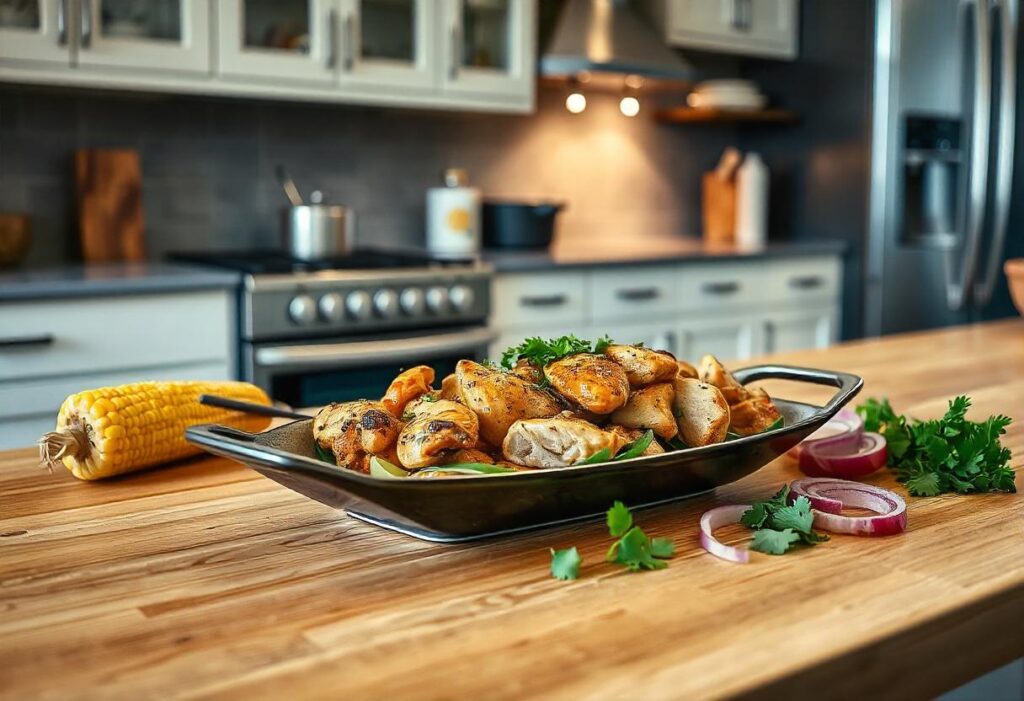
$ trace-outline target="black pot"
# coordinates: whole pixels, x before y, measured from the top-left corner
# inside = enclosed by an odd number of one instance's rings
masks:
[[[499,249],[544,249],[551,245],[556,215],[565,205],[561,203],[525,203],[517,202],[485,201],[482,210],[482,225],[483,243],[486,248]]]

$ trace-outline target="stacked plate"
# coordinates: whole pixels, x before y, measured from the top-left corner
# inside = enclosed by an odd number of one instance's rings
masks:
[[[694,109],[711,109],[741,111],[745,110],[750,111],[762,109],[767,103],[767,97],[759,91],[758,85],[750,81],[740,80],[713,80],[699,83],[687,97],[687,103]]]

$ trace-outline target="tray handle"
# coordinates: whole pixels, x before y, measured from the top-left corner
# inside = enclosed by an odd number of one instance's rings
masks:
[[[863,379],[853,374],[793,366],[781,365],[761,365],[739,369],[733,372],[734,377],[742,384],[765,379],[779,379],[797,381],[834,387],[838,390],[822,409],[826,414],[832,414],[858,394],[863,385]]]

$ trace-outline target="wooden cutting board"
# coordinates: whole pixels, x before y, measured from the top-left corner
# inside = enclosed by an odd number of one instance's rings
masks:
[[[141,166],[137,151],[128,149],[80,149],[75,152],[75,178],[80,241],[83,257],[86,262],[140,261],[144,258],[144,229],[141,194]]]

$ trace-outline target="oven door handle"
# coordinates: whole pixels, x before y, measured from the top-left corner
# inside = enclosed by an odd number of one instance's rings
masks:
[[[273,346],[258,348],[255,353],[255,363],[258,368],[297,368],[330,366],[336,368],[374,364],[418,362],[427,357],[469,350],[488,344],[497,338],[497,333],[484,327],[465,331],[410,338],[366,341],[354,341],[324,344]]]

